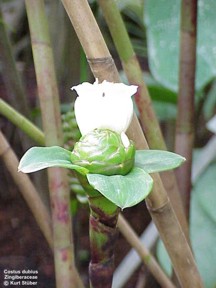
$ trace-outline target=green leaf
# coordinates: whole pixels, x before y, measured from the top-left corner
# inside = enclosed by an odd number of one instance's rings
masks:
[[[157,101],[153,101],[153,106],[157,116],[157,118],[161,121],[173,120],[176,119],[177,114],[177,110],[176,105],[172,104],[172,103]]]
[[[167,88],[160,83],[155,80],[150,73],[144,72],[144,80],[148,88],[152,100],[157,100],[155,101],[161,102],[175,104],[177,103],[177,93]]]
[[[160,83],[174,91],[178,91],[179,50],[180,8],[181,0],[160,0],[145,0],[145,14],[144,18],[147,30],[148,52],[150,69],[153,75]],[[198,15],[197,48],[197,62],[196,85],[196,89],[199,90],[215,77],[216,73],[215,65],[216,59],[216,55],[215,51],[216,47],[216,40],[215,33],[216,19],[215,15],[216,7],[216,0],[200,0],[199,3]]]
[[[138,167],[142,168],[144,170],[148,173],[160,172],[173,169],[179,167],[185,160],[185,158],[175,153],[159,150],[137,150],[135,156],[135,166]]]
[[[206,170],[198,179],[194,186],[192,195],[191,216],[191,239],[193,248],[198,266],[206,288],[216,288],[216,283],[215,263],[216,255],[216,211],[215,207],[216,201],[216,193],[215,189],[216,185],[216,181],[215,177],[216,173],[216,161],[209,166]]]
[[[87,169],[71,163],[70,156],[71,152],[63,148],[57,146],[53,146],[51,147],[34,147],[29,149],[24,155],[20,161],[19,165],[18,170],[24,173],[29,173],[33,172],[50,167],[61,167],[70,169],[75,170],[80,173],[85,175],[88,171]]]
[[[215,113],[216,101],[216,81],[213,82],[210,89],[207,93],[205,97],[205,100],[203,110],[205,118],[205,120],[209,120]]]
[[[215,177],[216,173],[216,162],[213,162],[207,169],[198,179],[192,191],[191,204],[190,230],[191,240],[193,250],[199,271],[204,282],[204,286],[207,288],[215,288],[216,286],[215,260],[216,258],[216,211],[215,207],[216,199],[215,189],[216,185],[216,181]],[[170,276],[171,268],[171,262],[167,253],[164,247],[160,241],[157,247],[157,256],[162,267]]]
[[[88,174],[87,177],[90,184],[104,196],[112,202],[118,206],[123,209],[124,208],[133,206],[137,204],[147,197],[151,190],[153,185],[153,181],[150,175],[146,173],[146,172],[139,168],[133,168],[130,173],[124,176],[119,175],[109,176],[102,175],[98,174]]]

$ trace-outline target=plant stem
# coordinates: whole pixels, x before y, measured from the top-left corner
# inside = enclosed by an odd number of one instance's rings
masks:
[[[53,243],[51,228],[51,220],[49,215],[32,183],[27,175],[22,173],[17,175],[17,170],[13,172],[18,167],[18,161],[14,153],[6,142],[4,136],[0,132],[0,155],[3,159],[7,166],[7,167],[19,188],[28,205],[45,237],[52,249]],[[119,230],[125,237],[131,245],[133,247],[134,247],[147,267],[162,286],[163,287],[175,287],[161,269],[154,257],[142,244],[139,238],[124,218],[123,215],[119,214],[118,225]],[[38,129],[34,124],[29,121],[23,116],[21,116],[23,121],[27,124],[28,129],[25,131],[28,136],[33,138],[36,141],[44,138],[43,132]],[[17,117],[11,121],[19,127],[20,122],[18,113],[18,117]],[[35,135],[30,132],[35,130]],[[18,118],[18,123],[15,122]],[[40,144],[43,145],[42,140]],[[1,105],[0,106],[0,112],[1,110]],[[2,101],[0,100],[0,105]]]
[[[61,1],[54,0],[49,2],[48,6],[49,8],[49,24],[54,56],[55,63],[57,75],[58,83],[61,83],[62,95],[64,95],[64,101],[71,101],[71,92],[68,86],[70,87],[77,84],[79,82],[79,72],[81,68],[78,59],[80,58],[81,50],[80,44],[74,31],[71,27],[71,23],[67,17],[64,7],[62,5]],[[58,39],[58,41],[55,40]]]
[[[118,224],[119,229],[120,231],[124,236],[130,244],[131,246],[135,248],[137,252],[140,256],[142,260],[146,265],[160,285],[163,287],[170,288],[174,288],[175,286],[163,271],[157,262],[152,254],[144,247],[139,238],[122,215],[119,215]]]
[[[137,58],[128,34],[122,18],[116,3],[114,0],[98,0],[110,31],[114,42],[122,63],[123,68],[128,79],[129,83],[139,86],[138,92],[135,96],[135,100],[139,111],[139,118],[145,133],[148,144],[151,149],[167,150],[157,118],[153,109],[150,96],[143,77],[143,73]],[[180,222],[183,230],[189,241],[188,226],[185,215],[185,212],[183,208],[182,201],[178,189],[174,173],[172,170],[161,174],[163,182],[172,204]]]
[[[162,135],[161,130],[154,111],[152,107],[151,99],[147,88],[143,79],[143,73],[133,48],[128,34],[122,18],[118,8],[116,2],[112,0],[98,0],[104,16],[110,31],[117,50],[119,55],[126,75],[130,83],[139,86],[138,92],[135,96],[135,98],[140,115],[139,118],[146,135],[147,140],[152,149],[159,149],[166,150],[166,146]]]
[[[120,209],[113,203],[107,199],[90,185],[89,184],[87,178],[78,174],[77,175],[79,180],[81,184],[85,190],[88,196],[90,211],[89,231],[90,235],[91,261],[89,266],[89,270],[90,288],[111,288],[114,269],[114,250],[118,235],[117,224],[119,212]]]
[[[25,174],[17,172],[17,168],[19,163],[17,158],[1,131],[0,132],[0,156],[3,160],[7,168],[19,189],[22,195],[30,209],[43,234],[47,241],[51,249],[53,249],[53,241],[50,216],[45,206],[32,183],[29,177]]]
[[[155,277],[162,286],[167,287],[173,287],[173,285],[170,281],[169,279],[160,268],[159,264],[156,261],[153,255],[144,247],[139,238],[129,224],[120,213],[119,215],[118,222],[118,227],[121,232],[125,237],[132,247],[134,247],[149,270]],[[28,136],[31,137],[36,141],[40,139],[41,138],[42,140],[44,136],[43,132],[39,129],[32,123],[29,121],[23,116],[22,117],[23,119],[26,124],[27,128],[25,131]],[[12,119],[12,122],[19,127],[19,117],[15,117],[15,119]],[[35,131],[35,135],[32,135],[31,131]],[[1,110],[1,99],[0,101],[0,112]],[[28,191],[27,187],[26,189],[21,190],[24,191]],[[21,182],[25,185],[24,181]],[[38,211],[41,209],[39,206]],[[14,113],[18,113],[15,110]],[[42,146],[45,143],[41,143]],[[35,201],[33,202],[29,202],[32,203],[37,202]],[[18,118],[18,122],[16,122],[17,120]],[[22,129],[22,125],[20,128]],[[42,135],[43,137],[39,137]],[[93,201],[92,199],[92,203],[93,205]],[[93,209],[90,210],[93,211]]]
[[[94,75],[100,80],[106,79],[108,81],[113,82],[119,82],[120,79],[116,67],[112,58],[106,45],[100,41],[97,41],[99,35],[101,38],[102,36],[96,21],[92,14],[92,13],[87,1],[79,0],[72,1],[66,0],[61,0],[69,17],[86,54],[87,60]],[[85,22],[85,25],[81,24]]]
[[[45,134],[45,141],[47,146],[56,145],[62,145],[63,141],[61,127],[59,100],[53,57],[49,35],[47,19],[45,13],[44,0],[27,0],[25,1],[31,36],[33,54],[41,109],[43,126]],[[58,168],[53,168],[48,170],[48,175],[50,195],[52,211],[53,235],[54,239],[54,253],[56,280],[56,284],[58,288],[63,287],[84,287],[75,268],[74,260],[71,218],[69,204],[70,199],[69,194],[68,183],[65,170]]]
[[[191,177],[192,155],[194,139],[194,111],[195,81],[196,59],[196,41],[197,19],[197,0],[182,0],[181,11],[181,29],[180,52],[179,88],[178,105],[178,112],[176,124],[175,152],[184,156],[187,160],[176,172],[178,183],[181,193],[186,212],[187,217],[189,220],[190,203],[191,181]]]
[[[195,287],[203,287],[201,278],[198,271],[189,245],[188,244],[168,197],[165,191],[159,175],[155,173],[154,178],[154,188],[147,200],[149,210],[167,249],[174,266],[177,275],[182,286],[190,288]],[[112,82],[119,82],[119,75],[108,50],[97,24],[86,0],[76,0],[72,1],[68,0],[62,0],[66,10],[73,24],[85,52],[93,73],[95,77],[101,81],[105,79]],[[146,141],[141,128],[135,115],[134,116],[129,130],[128,130],[130,139],[134,140],[136,146],[142,149],[146,147]]]
[[[95,288],[111,288],[114,269],[114,254],[115,244],[117,240],[118,236],[118,231],[116,227],[119,211],[118,207],[108,200],[98,192],[98,196],[90,197],[89,200],[90,210],[91,208],[89,226],[90,224],[90,237],[91,257],[91,261],[89,267],[90,287]],[[111,208],[111,213],[103,209],[108,207]],[[100,202],[100,205],[97,204]]]
[[[32,139],[38,144],[43,146],[45,143],[45,138],[43,133],[38,127],[34,125],[25,117],[8,104],[2,99],[0,99],[0,113],[24,132]]]

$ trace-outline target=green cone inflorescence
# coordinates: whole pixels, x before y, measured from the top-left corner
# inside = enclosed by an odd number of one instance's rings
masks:
[[[81,135],[75,118],[75,114],[72,106],[70,110],[63,114],[62,115],[62,123],[64,139],[64,148],[72,150],[72,147],[73,149],[75,143],[80,139]]]
[[[75,144],[74,149],[71,154],[71,160],[73,164],[78,165],[84,167],[88,169],[90,173],[108,175],[126,175],[132,169],[134,165],[135,149],[133,142],[131,140],[128,147],[125,147],[119,134],[110,130],[104,129],[96,129],[91,132],[85,135]]]

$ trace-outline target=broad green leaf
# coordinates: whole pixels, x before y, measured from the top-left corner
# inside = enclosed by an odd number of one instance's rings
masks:
[[[73,165],[70,160],[70,154],[71,152],[63,148],[57,146],[53,146],[51,147],[34,147],[29,149],[24,155],[20,161],[19,165],[18,170],[23,172],[24,173],[29,173],[37,171],[43,169],[51,167],[61,167],[75,170],[80,173],[85,175],[89,171],[85,168],[81,167],[77,165]]]
[[[206,288],[216,288],[215,258],[216,260],[216,213],[216,191],[215,189],[216,185],[216,181],[215,177],[216,173],[216,163],[212,163],[207,169],[199,178],[194,187],[192,195],[191,214],[191,239],[197,263]]]
[[[177,93],[169,89],[162,85],[154,79],[150,73],[144,73],[144,80],[148,88],[152,100],[157,100],[155,101],[167,103],[176,104],[177,100]]]
[[[131,172],[124,176],[119,175],[109,176],[102,175],[96,174],[88,174],[87,177],[90,184],[104,196],[112,202],[118,206],[123,209],[124,208],[133,206],[137,204],[147,197],[151,190],[153,185],[153,181],[150,175],[146,173],[146,172],[139,168],[133,168]]]
[[[171,152],[159,150],[137,150],[135,156],[135,166],[138,167],[142,168],[144,170],[148,173],[160,172],[173,169],[179,167],[185,160],[185,158],[177,154]]]
[[[216,181],[215,177],[216,173],[216,163],[213,164],[209,166],[209,167],[203,176],[199,179],[194,188],[194,190],[196,194],[196,198],[199,202],[200,205],[203,210],[209,217],[212,221],[216,223]],[[215,236],[216,238],[216,234],[215,233]],[[216,233],[216,229],[215,232]]]
[[[199,178],[195,184],[192,192],[191,203],[190,232],[191,236],[191,240],[192,246],[197,264],[202,278],[204,282],[205,288],[216,288],[216,282],[215,263],[216,255],[216,211],[215,207],[216,201],[216,181],[215,177],[216,173],[216,162],[213,162],[207,169]],[[157,247],[157,256],[161,265],[166,272],[170,274],[171,268],[171,263],[168,255],[165,249],[160,242]]]
[[[145,0],[145,14],[144,18],[147,30],[148,53],[150,68],[153,75],[160,83],[174,91],[178,90],[179,53],[179,39],[180,17],[180,0],[160,0]],[[216,52],[216,36],[215,32],[216,20],[215,14],[216,8],[216,0],[198,0],[198,19],[197,52],[197,62],[196,85],[196,89],[199,90],[215,77],[216,73]]]
[[[203,106],[203,111],[205,118],[205,120],[209,120],[215,113],[216,101],[216,81],[214,81],[210,89],[207,93],[205,97],[204,108]]]
[[[157,117],[160,121],[165,121],[169,120],[176,119],[177,112],[176,105],[172,104],[172,103],[157,101],[153,101],[153,106],[156,113]]]

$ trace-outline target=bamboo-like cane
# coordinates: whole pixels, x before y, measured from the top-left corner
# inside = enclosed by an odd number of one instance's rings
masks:
[[[19,189],[22,195],[30,209],[43,234],[47,241],[51,249],[53,249],[53,241],[50,216],[45,206],[32,183],[30,179],[27,175],[22,173],[18,173],[17,168],[19,163],[17,158],[6,139],[0,130],[0,156],[3,160],[7,168]]]
[[[178,111],[176,125],[176,132],[175,151],[188,159],[176,172],[178,183],[185,208],[187,217],[189,220],[190,203],[191,181],[192,155],[194,140],[194,112],[195,82],[196,60],[196,41],[197,19],[197,0],[187,1],[189,0],[182,0],[181,11],[181,16],[180,59],[179,82]]]
[[[202,281],[196,266],[192,253],[173,209],[165,191],[158,173],[153,176],[154,180],[154,188],[147,200],[149,210],[163,240],[171,259],[177,275],[182,286],[190,288],[195,287],[203,287]],[[105,79],[114,82],[119,82],[119,75],[104,41],[102,35],[86,0],[76,0],[72,1],[66,0],[62,0],[65,8],[69,16],[79,38],[85,52],[93,73],[95,77],[101,81]],[[131,139],[135,141],[138,148],[146,148],[146,142],[143,134],[136,117],[134,116],[129,132]]]
[[[133,248],[134,247],[137,252],[142,260],[147,266],[150,270],[155,278],[161,286],[162,287],[170,288],[174,288],[175,286],[171,281],[171,280],[167,278],[163,271],[156,261],[152,254],[143,246],[142,242],[140,242],[139,238],[133,231],[129,224],[121,214],[120,213],[118,220],[118,226],[120,231],[124,236]]]
[[[63,143],[61,127],[59,100],[54,64],[48,29],[47,19],[45,15],[44,0],[27,0],[25,1],[31,36],[33,54],[38,88],[40,102],[42,115],[42,119],[45,136],[46,146],[56,145],[60,145]],[[71,218],[69,206],[69,194],[68,183],[65,170],[58,168],[48,169],[48,175],[50,196],[52,211],[52,217],[54,244],[54,256],[55,264],[56,284],[58,288],[63,287],[75,287],[79,288],[84,287],[82,283],[75,267],[74,260]]]
[[[143,78],[143,73],[137,58],[125,26],[119,10],[115,1],[113,0],[98,0],[110,31],[114,42],[122,63],[123,68],[130,84],[139,85],[138,93],[135,96],[135,100],[140,114],[139,118],[145,133],[148,144],[151,149],[167,150],[156,115],[153,109],[150,96]],[[162,180],[171,202],[185,234],[189,241],[188,226],[184,211],[180,194],[177,185],[174,173],[173,171],[168,171],[161,174]]]
[[[1,114],[7,118],[8,120],[14,124],[19,128],[33,140],[40,145],[42,145],[42,147],[45,143],[45,138],[43,132],[34,125],[25,117],[20,113],[17,111],[2,99],[0,99],[0,114]]]
[[[118,227],[120,231],[131,245],[136,250],[143,262],[158,282],[163,287],[174,287],[172,283],[168,277],[164,273],[161,269],[159,265],[153,255],[145,247],[141,242],[139,238],[129,224],[120,213],[118,220]],[[15,110],[11,106],[7,104],[2,100],[0,100],[0,111],[4,116],[18,127],[24,131],[30,138],[34,140],[41,145],[45,145],[45,140],[43,132],[36,126],[30,121],[23,116],[22,116]],[[25,181],[22,181],[23,185],[25,185]],[[28,191],[27,188],[22,191]],[[39,206],[38,211],[41,210]],[[34,131],[34,133],[31,132]],[[93,206],[93,200],[92,203]]]

